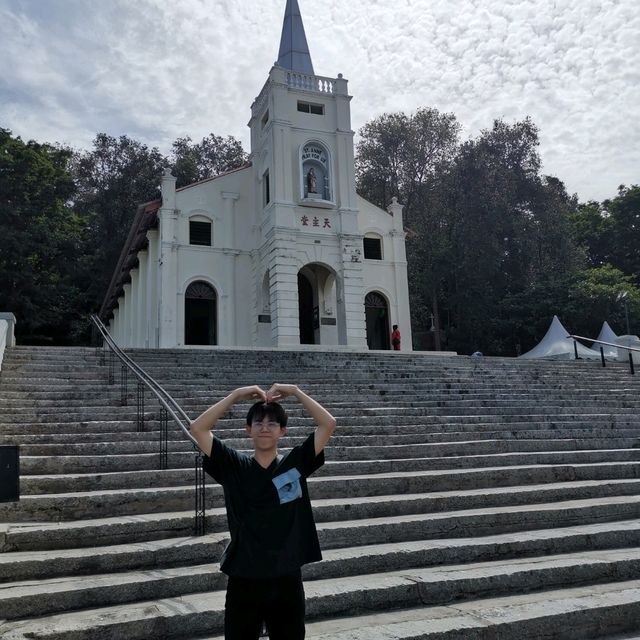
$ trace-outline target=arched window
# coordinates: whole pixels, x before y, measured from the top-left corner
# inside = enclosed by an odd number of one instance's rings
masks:
[[[193,216],[189,218],[189,244],[197,246],[212,246],[212,224],[210,220],[204,216]]]

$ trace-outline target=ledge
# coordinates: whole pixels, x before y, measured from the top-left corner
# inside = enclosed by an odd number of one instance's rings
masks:
[[[336,208],[336,203],[334,202],[321,199],[309,198],[303,198],[297,203],[301,206],[316,208],[329,209]]]

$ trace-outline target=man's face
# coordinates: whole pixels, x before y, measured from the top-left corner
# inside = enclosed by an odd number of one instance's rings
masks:
[[[254,444],[255,450],[270,450],[277,446],[279,439],[286,434],[286,428],[281,427],[279,423],[272,418],[266,416],[260,421],[254,420],[251,425],[247,425],[246,429]]]

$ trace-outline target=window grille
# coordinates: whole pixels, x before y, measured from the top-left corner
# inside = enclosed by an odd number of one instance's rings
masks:
[[[320,104],[315,104],[299,101],[298,100],[297,107],[298,111],[317,115],[324,115],[324,105]]]
[[[190,238],[189,243],[192,245],[211,246],[211,239],[212,235],[211,230],[212,226],[210,222],[194,221],[190,221],[189,226]]]
[[[365,237],[363,240],[364,250],[364,258],[371,260],[382,260],[382,244],[380,238],[369,238]]]

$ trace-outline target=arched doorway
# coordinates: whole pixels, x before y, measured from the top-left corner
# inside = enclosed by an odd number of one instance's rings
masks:
[[[312,284],[309,280],[303,273],[298,272],[298,292],[299,314],[300,340],[300,344],[315,344],[314,307],[314,293]]]
[[[390,332],[388,306],[385,298],[379,292],[373,291],[366,295],[365,300],[366,330],[368,348],[374,350],[390,350]]]
[[[217,345],[217,296],[214,288],[206,282],[197,281],[190,284],[185,293],[185,345]]]

